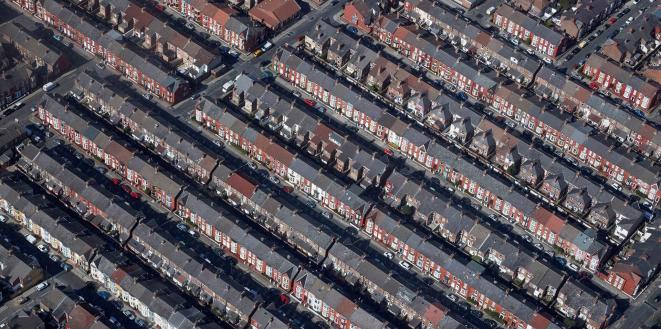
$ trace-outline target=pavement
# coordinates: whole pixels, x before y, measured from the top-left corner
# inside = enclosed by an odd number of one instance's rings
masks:
[[[637,297],[626,311],[616,322],[611,325],[611,328],[616,329],[623,329],[638,328],[642,329],[653,328],[657,328],[661,327],[661,312],[658,311],[661,307],[661,278],[657,277],[654,281],[649,284],[646,290]]]

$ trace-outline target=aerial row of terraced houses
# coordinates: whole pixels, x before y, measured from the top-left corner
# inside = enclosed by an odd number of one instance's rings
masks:
[[[348,300],[338,301],[336,297],[341,295],[313,274],[308,273],[279,253],[262,243],[248,231],[224,218],[221,211],[214,207],[213,202],[205,201],[195,190],[176,182],[150,164],[150,160],[138,152],[124,148],[121,142],[97,129],[81,127],[87,124],[83,117],[65,108],[52,98],[46,97],[38,110],[39,116],[62,136],[79,146],[91,156],[102,161],[143,193],[147,193],[178,215],[194,223],[200,231],[213,239],[256,272],[265,276],[282,289],[340,326],[379,327],[380,320],[375,319]],[[161,135],[174,133],[168,129],[160,130],[158,124],[149,124],[149,115],[128,103],[120,108],[114,108],[108,103],[98,102],[103,94],[108,95],[87,73],[83,73],[76,81],[96,106],[90,109],[112,112],[111,121],[128,129],[132,137],[163,152],[162,157],[202,184],[209,183],[227,198],[229,204],[245,206],[250,205],[250,214],[263,223],[278,224],[273,230],[280,232],[287,227],[289,232],[280,234],[315,261],[324,260],[328,249],[334,246],[335,238],[319,230],[317,225],[309,224],[291,209],[286,209],[245,177],[232,171],[217,161],[211,161],[213,173],[202,174],[195,161],[187,162],[183,160],[196,153],[192,147],[176,152],[173,141],[180,143],[182,138],[169,138]],[[49,178],[47,183],[64,185],[67,199],[84,204],[86,209],[103,217],[135,253],[151,259],[156,255],[173,255],[162,251],[162,242],[159,246],[145,247],[149,232],[154,230],[140,228],[147,224],[140,222],[122,222],[110,212],[98,208],[105,204],[85,191],[76,192],[64,182],[75,184],[76,179],[64,180]],[[449,326],[454,320],[443,315],[445,311],[399,284],[392,282],[386,287],[378,281],[366,281],[400,306],[411,321],[435,321]],[[184,276],[175,276],[181,285],[188,285],[192,282],[208,282],[191,272],[186,272],[187,267],[174,267],[175,272]],[[385,273],[372,277],[379,272],[374,268],[354,269],[365,276],[364,280],[388,280]],[[33,152],[24,151],[31,171],[43,172],[37,161],[27,159],[35,156]],[[337,257],[331,264],[346,271],[351,268],[338,262],[348,255],[344,254]],[[157,241],[168,241],[172,239],[165,237]],[[170,269],[177,264],[170,261]],[[402,294],[407,300],[398,300]],[[37,156],[46,157],[42,151]],[[317,309],[317,305],[324,305],[322,309]]]
[[[437,7],[431,6],[425,19],[417,10],[411,10],[411,15],[420,20],[428,20],[430,16],[439,20],[433,24],[443,31],[446,41],[420,36],[424,32],[416,31],[414,25],[403,25],[397,22],[395,17],[384,15],[376,18],[370,28],[371,33],[378,39],[404,55],[417,64],[435,74],[467,96],[484,102],[493,113],[511,120],[571,157],[591,167],[610,180],[646,197],[652,202],[656,202],[660,194],[658,179],[653,165],[647,161],[638,161],[622,147],[618,147],[604,137],[612,137],[653,160],[658,160],[659,147],[654,128],[640,119],[621,110],[597,93],[547,66],[533,60],[525,52],[511,56],[515,61],[505,61],[499,51],[510,46],[502,44],[502,48],[491,49],[490,45],[494,39],[488,34]],[[475,55],[512,79],[514,83],[507,85],[508,80],[492,71],[481,69],[470,61],[460,61],[461,54],[453,48]],[[638,91],[648,96],[635,104],[645,104],[641,109],[653,109],[657,102],[659,86]],[[434,92],[420,90],[408,93],[418,103],[420,97],[426,98],[421,119],[425,118],[433,103]],[[518,87],[530,87],[545,96],[541,99]],[[543,99],[557,102],[559,111],[544,105]],[[590,138],[580,137],[594,131],[604,138]],[[343,58],[340,66],[345,65],[348,58]],[[408,88],[413,90],[415,82],[409,84]],[[572,135],[576,131],[585,132],[578,135]],[[347,69],[354,74],[351,64]],[[372,86],[374,79],[366,81]],[[366,59],[360,59],[364,66]],[[398,82],[401,89],[404,82]],[[530,61],[536,64],[529,66]]]
[[[659,87],[600,55],[593,53],[577,71],[582,79],[568,78],[551,64],[574,41],[508,4],[498,5],[490,18],[502,34],[528,44],[530,52],[521,51],[494,34],[431,1],[407,0],[396,15],[375,0],[357,0],[347,3],[338,19],[360,31],[322,18],[293,43],[276,48],[261,69],[267,73],[264,80],[242,72],[232,80],[228,93],[188,95],[223,59],[205,45],[177,31],[154,10],[126,0],[91,2],[73,7],[53,0],[13,2],[105,64],[89,65],[62,80],[71,89],[40,94],[29,120],[49,138],[18,145],[10,172],[0,175],[0,209],[111,294],[158,328],[287,328],[300,325],[285,313],[308,316],[315,325],[348,329],[404,327],[456,329],[496,322],[507,328],[552,329],[574,324],[593,329],[607,328],[618,309],[612,290],[635,299],[656,277],[661,259],[655,252],[661,233],[648,231],[661,196],[659,165],[661,145],[654,125],[622,108],[624,104],[649,116],[659,102]],[[157,5],[193,21],[242,52],[256,48],[267,35],[293,22],[302,8],[293,0],[221,2],[168,0]],[[27,57],[40,58],[25,25],[13,24],[0,28],[0,36],[14,44]],[[57,78],[70,63],[55,53],[48,57],[47,71]],[[165,109],[148,95],[154,95],[173,107]],[[190,107],[186,114],[174,105],[183,101]],[[124,88],[122,78],[142,89]],[[610,15],[614,6],[596,6]]]

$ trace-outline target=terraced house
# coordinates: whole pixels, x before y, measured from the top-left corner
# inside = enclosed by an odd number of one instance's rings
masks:
[[[542,23],[513,8],[505,4],[503,4],[497,7],[493,15],[492,20],[497,27],[502,31],[515,38],[520,40],[528,45],[537,52],[549,59],[554,59],[564,51],[567,45],[567,39],[563,34],[552,29],[546,26]]]
[[[632,105],[636,108],[647,114],[652,112],[659,101],[661,93],[661,85],[629,71],[599,54],[593,53],[586,61],[581,70],[591,81],[591,86],[604,90],[616,97],[621,99]]]
[[[118,142],[113,138],[94,126],[90,126],[87,121],[77,114],[67,109],[57,101],[48,95],[44,95],[43,99],[37,106],[37,116],[47,126],[82,149],[90,155],[101,161],[111,169],[115,171],[145,193],[149,194],[168,208],[172,209],[176,208],[176,197],[181,192],[182,186],[171,178],[167,176],[146,160],[136,155],[135,151],[123,146],[122,141]]]
[[[212,34],[216,35],[233,47],[241,51],[248,52],[253,51],[262,42],[265,30],[264,27],[251,21],[247,15],[243,14],[231,7],[203,0],[201,1],[176,1],[178,12],[187,18],[196,22],[206,29]]]
[[[175,104],[184,98],[190,91],[187,83],[172,75],[138,55],[117,41],[120,37],[118,32],[114,31],[105,32],[92,25],[66,7],[52,0],[47,0],[38,6],[37,16],[52,27],[71,39],[84,49],[102,58],[106,64],[115,69],[127,78],[144,89],[171,104]]]

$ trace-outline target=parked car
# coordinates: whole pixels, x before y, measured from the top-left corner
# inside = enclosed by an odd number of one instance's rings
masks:
[[[411,265],[407,262],[403,261],[401,261],[397,264],[403,268],[407,270],[410,270]]]
[[[97,293],[98,296],[104,300],[108,300],[111,296],[112,295],[108,292],[103,290],[99,290]]]
[[[568,268],[574,272],[579,272],[579,268],[576,264],[572,263],[567,263],[567,268]]]
[[[128,310],[124,310],[122,313],[130,320],[133,321],[136,317],[134,313],[132,311]]]
[[[49,286],[49,283],[44,281],[44,282],[41,283],[36,286],[36,290],[39,291],[41,291],[45,289]]]
[[[386,251],[383,253],[384,257],[385,257],[391,260],[393,259],[393,254],[391,253],[392,252]]]
[[[306,205],[311,208],[315,208],[317,203],[317,201],[313,199],[309,199],[306,201]]]
[[[37,247],[40,252],[44,253],[48,253],[49,251],[48,247],[47,247],[43,244],[39,244]]]
[[[37,239],[37,238],[30,234],[26,234],[28,235],[25,235],[25,238],[29,243],[34,244],[36,243]]]
[[[309,99],[304,99],[303,102],[307,105],[311,107],[314,107],[316,104],[317,103],[313,100]]]
[[[452,294],[448,294],[447,297],[450,301],[455,302],[457,302],[458,299],[457,299],[456,295]]]

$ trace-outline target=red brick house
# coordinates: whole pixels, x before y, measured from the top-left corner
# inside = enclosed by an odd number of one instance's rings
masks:
[[[300,15],[301,8],[295,0],[263,0],[253,7],[249,12],[251,19],[262,24],[273,31],[279,30]]]
[[[594,52],[586,61],[580,71],[590,78],[592,87],[602,89],[623,100],[631,104],[636,108],[647,114],[651,112],[658,103],[661,93],[661,86],[654,81],[650,81],[627,70],[603,56]]]
[[[155,167],[136,155],[134,151],[130,150],[100,130],[91,125],[77,114],[69,110],[48,95],[45,95],[41,102],[36,106],[38,118],[48,127],[84,150],[91,156],[103,161],[107,167],[108,166],[119,174],[133,185],[148,194],[168,208],[174,210],[176,206],[176,198],[183,187],[161,172]]]
[[[302,305],[312,310],[330,322],[334,328],[344,329],[363,328],[387,328],[386,324],[365,311],[341,293],[315,275],[309,272],[305,272],[300,274],[295,281],[292,293],[293,297],[300,301]]]
[[[255,49],[261,42],[265,32],[262,26],[257,25],[250,21],[249,17],[230,7],[202,0],[200,1],[181,1],[181,9],[180,13],[184,16],[195,21],[206,29],[212,34],[216,35],[226,42],[240,51],[249,52]]]
[[[190,91],[187,83],[165,71],[161,68],[153,64],[115,40],[117,34],[112,31],[105,33],[83,19],[68,8],[54,1],[45,1],[43,5],[38,5],[37,16],[45,22],[72,40],[84,49],[102,58],[107,65],[120,72],[130,80],[153,94],[171,104],[175,104],[187,96]]]
[[[561,33],[551,29],[540,22],[513,8],[508,5],[502,4],[496,10],[493,15],[492,20],[495,25],[503,31],[528,44],[535,50],[547,58],[554,59],[564,51],[567,44],[567,38]]]
[[[235,223],[227,217],[225,213],[215,207],[211,203],[200,198],[195,194],[187,190],[183,192],[178,201],[177,214],[195,224],[199,230],[217,243],[227,252],[254,271],[265,276],[279,287],[287,292],[292,289],[292,281],[298,273],[298,267],[248,232],[245,228]]]
[[[372,25],[380,15],[381,9],[379,6],[378,1],[372,0],[355,0],[346,4],[342,16],[342,20],[354,26],[362,32],[368,33],[372,30]]]

